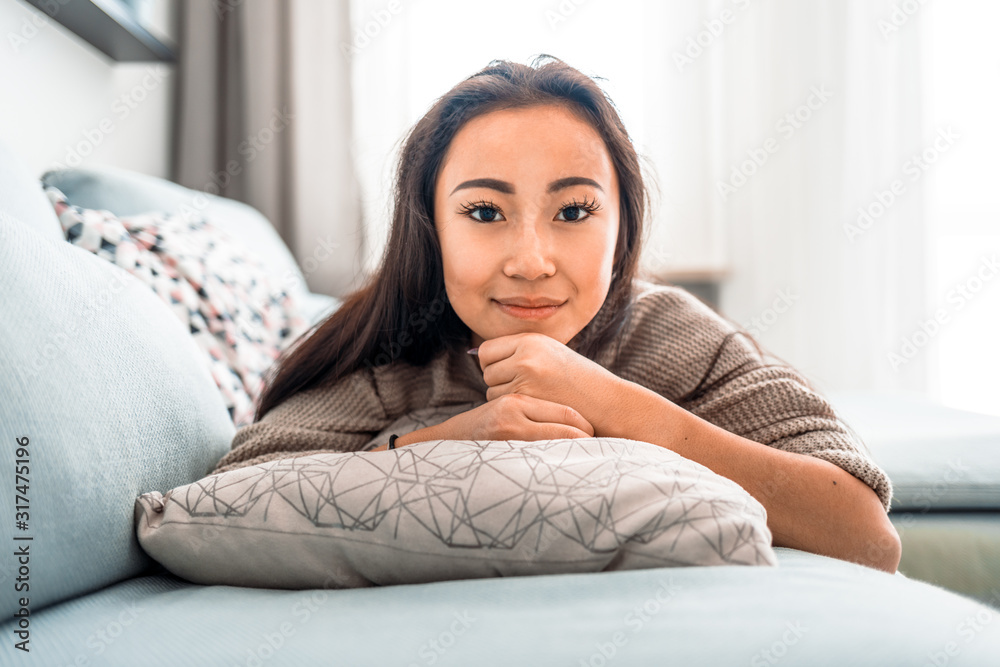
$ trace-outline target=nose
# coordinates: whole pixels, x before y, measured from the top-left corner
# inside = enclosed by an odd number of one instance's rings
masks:
[[[504,265],[504,273],[509,277],[518,277],[531,280],[554,275],[556,270],[554,254],[549,233],[543,221],[533,218],[527,218],[523,221],[509,227],[511,237],[507,243],[508,255]]]

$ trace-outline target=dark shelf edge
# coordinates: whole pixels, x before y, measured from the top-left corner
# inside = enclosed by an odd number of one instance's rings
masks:
[[[50,18],[58,22],[115,61],[120,62],[158,62],[171,63],[176,62],[175,50],[155,37],[134,19],[125,6],[116,0],[70,0],[54,3],[50,0],[23,0]]]

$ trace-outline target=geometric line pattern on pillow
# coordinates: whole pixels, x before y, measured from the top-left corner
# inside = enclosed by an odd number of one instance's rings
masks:
[[[292,587],[316,561],[337,563],[343,586],[413,582],[519,572],[526,573],[721,564],[776,565],[764,507],[738,485],[695,462],[652,444],[618,438],[590,438],[536,441],[430,441],[386,451],[309,454],[218,473],[165,494],[147,493],[137,499],[140,544],[175,574],[203,583],[243,582],[238,585]],[[272,571],[279,555],[305,552],[310,554],[287,560],[284,573]],[[216,525],[210,539],[194,546],[198,526]],[[402,549],[409,555],[386,557],[386,548]],[[324,537],[319,548],[308,538]]]
[[[171,309],[196,341],[236,428],[252,423],[255,403],[263,388],[263,376],[283,349],[308,328],[292,296],[284,290],[272,287],[266,269],[257,257],[229,235],[200,217],[153,212],[121,218],[106,210],[84,209],[68,203],[62,191],[50,186],[44,189],[58,216],[67,241],[113,263],[144,281]]]
[[[449,547],[513,549],[537,523],[549,524],[590,552],[614,552],[627,541],[649,543],[671,528],[696,531],[724,560],[751,542],[750,527],[725,541],[718,522],[729,499],[690,495],[691,488],[702,482],[701,478],[681,479],[650,470],[647,461],[620,456],[621,451],[599,444],[608,456],[570,463],[544,455],[560,445],[551,444],[502,450],[471,447],[458,450],[445,445],[404,451],[384,471],[369,457],[348,455],[320,461],[301,456],[255,470],[254,475],[229,484],[223,474],[188,486],[182,499],[172,495],[165,501],[177,503],[191,516],[246,516],[258,509],[265,524],[270,505],[284,502],[313,526],[341,528],[351,531],[373,531],[400,512],[409,515],[434,537]],[[645,500],[617,517],[612,511],[616,490],[631,482],[643,487],[627,491],[641,494]],[[644,512],[650,506],[663,507],[637,529],[619,530],[632,513]],[[502,482],[488,490],[488,499],[482,499],[476,477],[492,473]],[[531,471],[522,479],[503,475],[512,465]],[[315,493],[303,493],[303,486]]]

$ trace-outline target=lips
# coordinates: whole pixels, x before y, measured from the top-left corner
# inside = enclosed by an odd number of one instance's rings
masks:
[[[563,304],[566,300],[559,300],[539,297],[535,298],[513,297],[515,298],[494,299],[499,303],[510,306],[515,306],[523,308],[538,308],[550,306],[558,306]]]
[[[500,310],[510,316],[525,320],[543,320],[555,314],[566,302],[561,302],[550,300],[541,299],[532,301],[521,299],[505,299],[504,301],[494,300],[494,302]],[[517,303],[533,303],[541,305],[529,306],[514,305]]]

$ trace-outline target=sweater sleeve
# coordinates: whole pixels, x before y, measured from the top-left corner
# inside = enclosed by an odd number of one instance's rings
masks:
[[[873,488],[887,513],[891,505],[892,487],[889,477],[871,458],[864,443],[840,418],[829,401],[813,389],[799,372],[788,366],[768,363],[747,336],[693,295],[679,288],[666,288],[649,296],[640,326],[647,343],[657,349],[656,363],[645,366],[661,368],[652,388],[692,413],[719,427],[753,441],[786,451],[818,458],[835,464]]]
[[[236,432],[229,451],[216,465],[213,474],[284,458],[290,458],[325,452],[343,452],[358,451],[391,421],[386,412],[376,389],[373,373],[370,369],[360,369],[331,386],[321,386],[294,394],[267,412],[260,421],[244,426]]]

